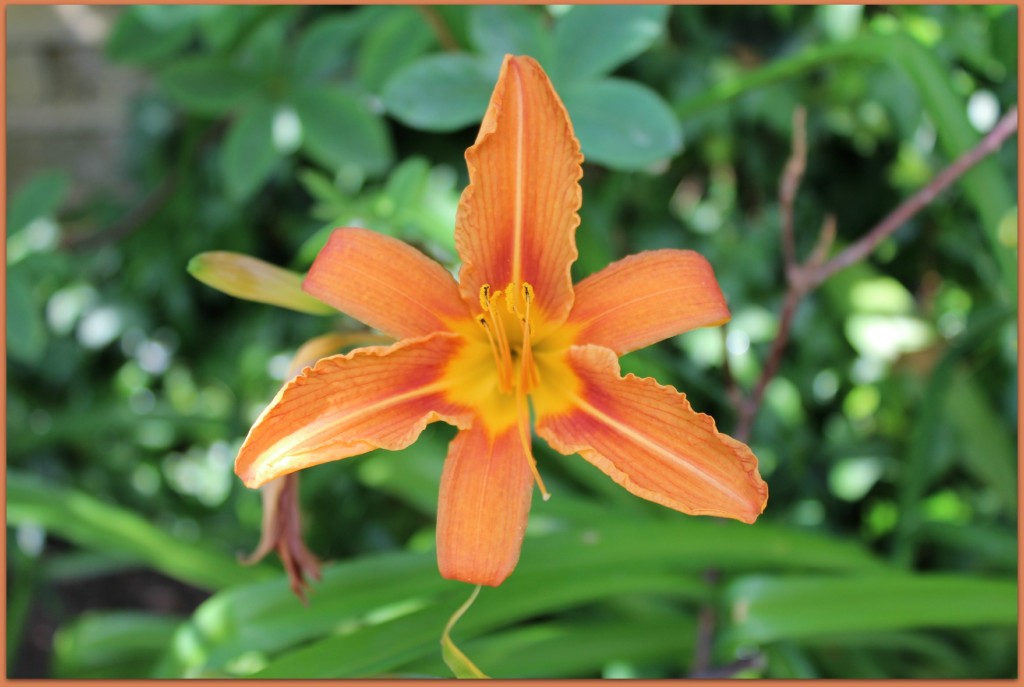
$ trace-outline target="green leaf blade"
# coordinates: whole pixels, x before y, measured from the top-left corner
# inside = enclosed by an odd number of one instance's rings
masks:
[[[294,95],[292,104],[301,122],[303,150],[319,163],[332,171],[352,171],[367,176],[379,174],[389,167],[394,156],[389,132],[379,117],[373,113],[362,99],[350,92],[328,87],[306,89]]]
[[[409,126],[423,130],[441,132],[453,131],[480,121],[486,109],[494,83],[495,75],[488,75],[475,57],[461,53],[455,54],[432,55],[417,61],[399,72],[385,85],[382,96],[386,109],[398,120]]]
[[[485,5],[474,8],[470,20],[470,34],[475,46],[486,58],[487,70],[497,73],[505,54],[528,55],[543,65],[548,65],[552,58],[552,39],[544,24],[544,13],[533,7],[506,5]]]
[[[180,60],[163,70],[156,79],[167,97],[190,113],[218,116],[227,114],[260,97],[260,88],[250,74],[216,57],[199,56]]]
[[[881,631],[920,628],[968,628],[995,625],[1011,625],[1016,623],[1016,585],[1012,579],[989,579],[950,575],[919,575],[887,574],[839,578],[754,576],[735,581],[726,591],[733,619],[730,640],[736,643],[763,643],[787,640],[807,640],[829,634],[868,634]]]
[[[680,125],[668,105],[654,91],[639,83],[618,79],[606,79],[579,85],[567,90],[563,96],[586,160],[622,170],[640,170],[668,160],[680,151],[683,143]]]
[[[274,107],[268,103],[260,103],[245,111],[229,128],[220,156],[220,170],[230,197],[238,202],[244,202],[264,184],[282,157],[273,141]]]
[[[86,613],[60,628],[54,640],[53,676],[57,678],[137,678],[141,675],[147,675],[181,622],[179,618],[161,616],[135,611],[121,611],[103,612],[94,611]]]
[[[358,54],[356,70],[359,83],[370,92],[378,94],[390,78],[429,50],[436,42],[434,35],[419,9],[414,7],[389,7],[386,15],[370,29],[361,46]]]
[[[119,15],[105,46],[105,53],[111,60],[149,66],[158,64],[163,60],[170,58],[188,45],[194,33],[194,27],[188,23],[181,23],[171,26],[155,26],[138,7],[127,8]]]
[[[70,181],[67,173],[55,171],[47,171],[35,175],[22,185],[17,190],[10,198],[7,208],[7,232],[9,236],[24,229],[37,219],[55,216]]]
[[[173,578],[211,590],[265,578],[271,569],[265,566],[243,567],[231,556],[202,544],[186,543],[155,527],[137,514],[100,501],[81,491],[56,485],[24,472],[7,471],[8,524],[36,523],[65,539],[85,548],[124,556],[147,564]]]
[[[662,35],[669,9],[666,5],[581,5],[574,7],[557,21],[554,37],[554,82],[560,86],[606,74],[643,52]]]

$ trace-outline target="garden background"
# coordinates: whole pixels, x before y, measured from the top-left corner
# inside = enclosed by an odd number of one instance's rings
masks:
[[[553,498],[534,505],[521,563],[506,585],[484,591],[452,635],[482,670],[495,677],[1012,677],[1017,675],[1017,160],[1015,135],[853,266],[836,273],[799,301],[776,373],[767,375],[787,288],[784,218],[791,207],[797,258],[811,257],[834,217],[832,256],[859,238],[985,136],[1017,102],[1017,8],[1008,6],[934,7],[292,7],[150,6],[129,9],[8,7],[7,372],[7,668],[9,677],[245,677],[451,676],[438,650],[441,628],[471,588],[439,578],[432,550],[438,479],[451,428],[436,426],[400,455],[370,454],[304,471],[300,490],[306,542],[327,563],[305,606],[294,597],[276,559],[244,568],[237,557],[256,548],[261,498],[232,475],[232,459],[249,426],[281,385],[291,356],[305,339],[356,323],[232,299],[194,280],[186,266],[201,251],[236,250],[302,272],[335,226],[360,225],[404,239],[454,268],[453,223],[470,146],[504,53],[531,54],[545,67],[569,110],[585,156],[577,280],[626,254],[657,247],[694,248],[711,261],[734,316],[726,328],[694,331],[623,358],[623,368],[679,388],[725,432],[746,434],[771,490],[767,510],[754,526],[685,516],[630,496],[578,457],[562,457],[535,440],[539,466]],[[779,191],[795,144],[806,131],[805,169],[794,201]]]

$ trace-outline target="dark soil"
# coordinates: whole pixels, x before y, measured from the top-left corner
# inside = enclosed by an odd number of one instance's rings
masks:
[[[133,610],[184,618],[188,616],[209,596],[208,592],[186,585],[149,570],[124,570],[111,574],[62,582],[43,582],[36,588],[19,642],[8,662],[8,678],[53,678],[51,667],[54,634],[58,628],[67,624],[85,611]],[[8,591],[14,582],[8,569]]]

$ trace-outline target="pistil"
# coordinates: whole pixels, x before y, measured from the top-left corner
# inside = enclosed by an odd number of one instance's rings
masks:
[[[511,391],[513,386],[513,364],[511,352],[500,314],[495,311],[495,304],[502,294],[500,290],[492,294],[489,284],[483,284],[480,290],[479,299],[483,312],[479,320],[487,335],[495,362],[496,369],[498,374],[499,388],[502,393],[507,393]]]
[[[535,459],[532,453],[532,445],[529,412],[526,401],[526,393],[520,385],[516,391],[516,405],[519,435],[529,466],[543,498],[546,501],[550,499],[550,494],[547,490],[539,473]]]

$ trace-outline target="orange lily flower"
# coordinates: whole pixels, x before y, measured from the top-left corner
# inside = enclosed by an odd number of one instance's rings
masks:
[[[757,470],[757,460],[746,445],[718,432],[711,417],[694,412],[683,394],[649,379],[621,375],[616,357],[697,327],[723,324],[730,316],[708,261],[692,251],[657,250],[626,257],[573,286],[569,268],[577,256],[574,235],[579,223],[581,156],[567,113],[540,66],[532,58],[507,56],[474,145],[466,152],[470,181],[457,208],[456,244],[463,263],[458,283],[445,268],[398,240],[355,227],[335,230],[303,282],[306,292],[398,340],[394,345],[368,347],[323,359],[283,387],[252,428],[236,460],[235,471],[250,488],[303,468],[381,448],[395,450],[410,446],[429,422],[444,421],[461,429],[452,442],[442,476],[437,527],[438,562],[442,576],[476,584],[498,585],[512,572],[518,560],[535,482],[547,497],[531,451],[531,408],[536,432],[560,453],[581,455],[633,494],[686,513],[755,521],[766,505],[767,489]]]
[[[302,275],[247,255],[232,252],[214,251],[197,254],[189,263],[188,270],[198,280],[224,293],[247,300],[271,304],[297,311],[322,315],[337,311],[301,291]],[[299,475],[291,473],[267,482],[261,486],[263,514],[260,540],[255,551],[239,558],[244,565],[252,565],[262,560],[272,551],[276,551],[288,576],[292,590],[304,604],[311,580],[320,580],[320,561],[306,546],[302,538],[301,512],[299,505]],[[352,332],[324,334],[307,341],[294,354],[285,377],[290,379],[321,358],[356,344],[379,343],[390,338],[369,333]]]

